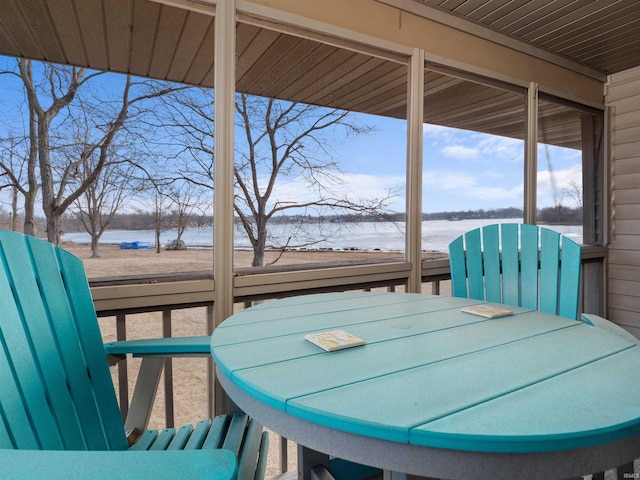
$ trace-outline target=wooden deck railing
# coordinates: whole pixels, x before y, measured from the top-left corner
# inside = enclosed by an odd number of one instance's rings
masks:
[[[215,286],[212,272],[189,273],[100,278],[91,279],[90,283],[98,317],[114,317],[116,337],[120,341],[127,339],[127,317],[135,314],[155,312],[161,316],[162,336],[171,336],[174,327],[173,314],[178,310],[196,308],[204,309],[206,333],[213,332],[213,294]],[[370,263],[292,266],[257,268],[237,270],[234,280],[234,302],[237,310],[251,306],[255,302],[303,294],[339,291],[381,289],[391,291],[402,291],[405,287],[410,269],[410,263],[401,261],[387,261],[380,263]],[[583,278],[582,311],[604,314],[604,260],[607,251],[603,248],[585,248],[583,252]],[[446,254],[423,260],[422,265],[423,293],[441,294],[441,282],[450,279],[449,264]],[[170,360],[165,365],[164,386],[164,411],[166,427],[174,426],[174,395],[173,366]],[[125,361],[119,364],[117,373],[118,395],[122,412],[126,415],[129,400],[129,364]],[[213,391],[213,364],[209,358],[207,376],[209,388],[207,410],[211,416],[215,402]],[[280,467],[283,472],[287,470],[286,439],[280,444]],[[205,332],[196,332],[197,336]]]

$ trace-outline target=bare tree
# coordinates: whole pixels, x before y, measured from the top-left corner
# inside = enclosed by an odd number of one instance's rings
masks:
[[[155,141],[158,151],[165,152],[166,164],[172,163],[176,166],[176,158],[179,163],[178,172],[171,173],[165,172],[164,177],[166,181],[184,180],[192,184],[209,190],[213,189],[214,167],[213,157],[214,151],[214,113],[213,92],[207,89],[197,88],[191,88],[170,94],[159,100],[163,103],[163,108],[157,108],[155,122],[149,126],[157,132],[164,131],[164,135],[157,135]],[[164,176],[154,172],[153,176],[148,173],[147,178],[160,178]]]
[[[350,212],[380,214],[392,193],[380,198],[356,198],[356,191],[348,195],[342,193],[342,173],[331,144],[347,137],[368,134],[373,130],[345,111],[246,95],[238,94],[236,98],[236,127],[235,183],[236,193],[233,206],[237,217],[253,248],[252,266],[262,266],[269,237],[269,222],[275,217],[292,212],[329,210],[333,213]],[[172,98],[169,107],[170,117],[164,119],[164,124],[182,131],[184,152],[188,152],[189,161],[182,169],[185,179],[209,188],[213,188],[213,100],[208,91],[191,91],[189,97]],[[304,201],[294,198],[277,198],[278,184],[288,179],[301,179],[310,195]],[[283,250],[287,245],[273,245]]]
[[[30,131],[31,142],[36,145],[42,196],[42,205],[47,223],[47,237],[53,244],[58,244],[60,239],[60,223],[62,216],[98,177],[109,160],[109,150],[119,132],[124,129],[126,123],[141,112],[131,112],[134,104],[160,97],[172,91],[188,87],[172,86],[150,81],[134,82],[131,76],[125,76],[119,99],[112,103],[95,97],[90,101],[79,99],[78,92],[81,87],[105,72],[89,72],[85,69],[47,64],[42,64],[42,75],[39,79],[34,76],[33,64],[30,60],[18,59],[19,74],[24,86],[30,112],[34,113],[35,132]],[[82,136],[84,142],[78,156],[74,158],[52,155],[57,148],[65,149],[58,145],[52,145],[52,130],[79,113],[84,114],[87,129],[92,131]],[[74,182],[80,169],[90,164],[92,171],[83,172],[83,182]],[[68,145],[73,141],[63,134],[59,143]],[[65,113],[57,125],[53,122],[61,112]],[[96,162],[87,163],[86,159],[94,155]],[[80,104],[78,109],[72,108],[74,100]],[[85,115],[90,108],[92,115]],[[43,105],[49,103],[48,108]]]
[[[30,152],[25,149],[28,138],[12,138],[0,139],[0,186],[0,190],[10,189],[11,205],[10,211],[11,221],[10,227],[12,231],[18,231],[20,197],[24,198],[25,210],[25,221],[23,225],[23,232],[33,235],[35,233],[34,206],[39,187],[36,179],[32,172],[34,164]]]
[[[31,109],[29,115],[29,121],[30,137],[13,137],[2,140],[4,146],[0,161],[0,176],[2,180],[1,188],[11,188],[11,207],[12,223],[11,227],[14,232],[18,230],[18,220],[19,200],[22,196],[24,208],[23,232],[32,236],[36,234],[35,211],[35,204],[40,188],[36,170],[37,162],[37,151],[34,143],[30,141],[35,131],[35,117]]]
[[[75,214],[91,238],[91,249],[93,258],[99,257],[99,241],[102,235],[117,213],[132,194],[130,186],[134,167],[128,162],[108,162],[103,168],[100,174],[74,202],[76,209]],[[78,181],[81,183],[85,181],[87,175],[96,170],[95,164],[100,160],[94,154],[83,159],[83,164],[80,169]]]
[[[30,140],[37,136],[37,123],[35,113],[32,109],[28,109],[27,116],[28,127],[22,132],[17,131],[16,126],[24,122],[17,121],[15,116],[7,118],[7,115],[3,118],[6,130],[10,132],[8,137],[1,141],[3,153],[0,157],[0,175],[3,179],[0,188],[10,188],[12,200],[12,230],[17,231],[19,197],[22,196],[24,208],[23,232],[29,235],[35,235],[36,227],[34,215],[35,209],[35,203],[40,187],[36,172],[37,162],[37,145]],[[12,77],[17,79],[21,78],[17,71],[13,70],[0,71],[0,75]],[[17,108],[14,113],[21,109]]]
[[[67,205],[61,205],[59,196],[55,194],[55,181],[51,158],[51,139],[50,134],[52,123],[58,114],[73,101],[81,85],[99,73],[86,75],[86,69],[59,67],[49,65],[44,68],[43,74],[47,79],[46,83],[48,88],[41,91],[39,81],[34,77],[33,62],[27,59],[18,59],[19,75],[23,82],[31,115],[29,136],[32,148],[38,159],[43,199],[43,210],[47,219],[47,238],[55,244],[59,244],[59,220]],[[45,108],[40,99],[40,93],[51,103],[49,107]],[[67,179],[60,179],[60,185],[66,185]]]
[[[12,225],[13,218],[10,212],[6,212],[2,206],[0,206],[0,228],[13,230]],[[9,226],[7,229],[7,225]]]
[[[188,225],[189,221],[195,210],[199,208],[202,203],[199,198],[199,191],[196,185],[184,180],[177,180],[171,185],[168,196],[171,201],[171,217],[172,225],[175,225],[177,233],[177,238],[173,240],[171,244],[173,249],[179,250],[184,248],[184,243],[182,240],[182,236]]]
[[[567,188],[563,190],[563,194],[567,195],[569,197],[574,200],[578,208],[582,209],[583,205],[583,192],[582,183],[575,180],[571,180]]]
[[[252,266],[263,265],[268,236],[268,223],[275,215],[311,208],[342,212],[380,213],[391,195],[367,200],[343,193],[338,193],[342,184],[340,167],[334,157],[332,143],[336,138],[367,134],[372,128],[361,124],[346,111],[324,108],[308,105],[250,96],[242,94],[236,100],[236,111],[239,116],[242,136],[236,155],[235,169],[236,193],[234,204],[235,212],[248,236],[254,251]],[[307,191],[315,193],[313,197],[305,201],[275,197],[278,182],[287,177],[303,179]]]
[[[161,253],[161,232],[167,228],[166,214],[165,212],[166,208],[167,198],[163,193],[160,188],[156,188],[153,198],[153,212],[155,232],[155,238],[156,252],[157,254]]]

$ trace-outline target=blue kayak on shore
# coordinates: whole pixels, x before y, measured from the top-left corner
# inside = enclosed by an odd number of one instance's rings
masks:
[[[120,249],[150,249],[153,247],[152,246],[151,242],[135,241],[133,242],[124,242],[120,243]]]

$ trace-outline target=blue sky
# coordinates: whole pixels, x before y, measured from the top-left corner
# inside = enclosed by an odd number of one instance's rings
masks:
[[[424,125],[423,212],[487,209],[506,207],[523,207],[523,141],[431,125]],[[395,195],[386,206],[392,211],[405,211],[404,197],[406,161],[406,121],[361,115],[362,122],[375,127],[375,131],[368,135],[337,141],[333,146],[335,155],[341,165],[341,184],[333,187],[337,194],[344,193],[356,198],[386,197],[390,191]],[[577,206],[566,192],[581,184],[581,152],[574,150],[540,146],[538,156],[538,205],[542,207],[554,205],[551,177],[547,164],[547,153],[551,161],[556,189],[555,201],[562,200],[563,206]],[[283,179],[278,185],[274,199],[285,200],[295,198],[300,202],[315,195],[300,179]],[[14,77],[0,76],[0,103],[4,106],[20,102],[23,94],[20,82]],[[3,124],[25,122],[16,110],[10,107],[4,108]],[[123,76],[110,75],[102,77],[101,82],[110,78],[117,83]],[[13,63],[12,59],[2,58],[0,69]],[[102,86],[108,89],[108,83]]]
[[[424,163],[423,176],[423,212],[488,209],[508,207],[523,207],[523,171],[524,141],[445,127],[425,124],[423,128]],[[404,211],[404,197],[406,162],[406,121],[366,116],[364,121],[377,127],[377,131],[367,136],[345,141],[336,147],[343,171],[344,191],[374,197],[383,197],[390,189],[399,195],[387,206],[394,211]],[[540,145],[538,155],[538,207],[548,207],[561,200],[564,206],[576,207],[576,203],[565,193],[581,183],[581,151]],[[301,185],[292,182],[280,186],[283,197],[297,191],[299,196],[312,195]],[[555,202],[550,179],[552,175],[556,186]],[[548,172],[547,153],[552,165],[553,175]]]

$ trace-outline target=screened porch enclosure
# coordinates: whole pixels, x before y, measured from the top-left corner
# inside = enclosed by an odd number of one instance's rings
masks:
[[[439,169],[432,147],[425,143],[425,130],[430,124],[514,141],[516,153],[511,166],[523,222],[536,224],[543,199],[542,176],[550,186],[547,152],[556,148],[579,159],[574,171],[580,207],[583,248],[580,311],[605,316],[636,334],[640,333],[639,256],[640,221],[632,209],[640,203],[640,161],[631,146],[637,143],[640,107],[637,68],[640,20],[632,5],[602,1],[559,9],[556,1],[510,2],[507,12],[500,1],[479,2],[468,0],[455,8],[439,0],[330,0],[324,2],[273,0],[110,0],[50,2],[43,0],[0,0],[0,54],[206,87],[215,95],[215,161],[213,257],[210,270],[185,274],[90,279],[97,313],[115,325],[117,339],[127,338],[127,317],[153,312],[159,321],[161,335],[175,335],[181,312],[195,308],[202,319],[199,334],[209,333],[235,310],[272,299],[315,292],[376,289],[440,294],[442,282],[451,278],[447,257],[426,255],[424,214],[429,208],[428,169]],[[234,103],[238,93],[394,120],[404,132],[398,154],[384,160],[404,182],[401,193],[403,248],[364,262],[247,268],[234,267],[234,161],[239,140],[234,131]],[[215,392],[210,360],[204,360],[195,367],[207,372],[204,406],[210,413],[224,408],[222,391]],[[163,386],[166,399],[160,409],[167,425],[174,424],[174,393],[172,367],[169,363]],[[126,364],[119,373],[121,407],[126,411],[129,396]],[[281,470],[287,470],[286,448],[281,450]],[[615,96],[603,94],[612,79]],[[551,192],[561,204],[563,192]]]

